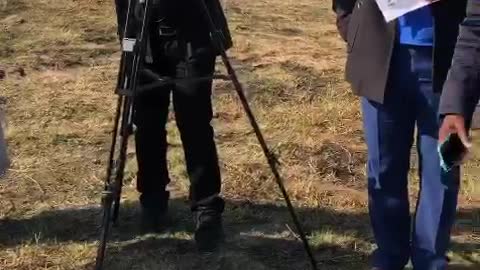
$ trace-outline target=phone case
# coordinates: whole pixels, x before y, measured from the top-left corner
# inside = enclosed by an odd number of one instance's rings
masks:
[[[439,155],[441,168],[446,172],[448,172],[453,168],[462,164],[465,159],[466,154],[467,154],[466,148],[464,147],[462,142],[457,138],[457,144],[461,144],[460,146],[462,150],[463,151],[459,151],[452,153],[456,156],[450,157],[445,157],[444,152],[443,150],[445,145],[450,143],[454,143],[456,142],[452,142],[452,134],[450,134],[445,141],[438,145],[438,146],[437,150]],[[454,161],[447,162],[448,159],[452,160]],[[452,151],[452,148],[448,150]],[[452,147],[454,146],[449,146]]]

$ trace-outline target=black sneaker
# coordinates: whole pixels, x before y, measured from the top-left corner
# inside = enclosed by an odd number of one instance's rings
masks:
[[[209,210],[202,210],[194,213],[196,226],[195,229],[195,234],[194,236],[198,250],[201,252],[214,252],[219,250],[221,245],[224,243],[225,237],[223,227],[221,214],[215,211]]]
[[[147,194],[143,194],[140,196],[141,212],[141,217],[140,228],[143,233],[157,233],[161,231],[167,225],[168,221],[167,216],[168,208],[169,192],[161,192],[163,193]]]

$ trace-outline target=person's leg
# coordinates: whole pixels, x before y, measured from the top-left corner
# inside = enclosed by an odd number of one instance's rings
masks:
[[[399,270],[404,268],[408,261],[410,252],[410,220],[408,190],[408,177],[411,147],[413,142],[414,128],[415,123],[414,114],[415,109],[409,106],[412,102],[411,88],[417,87],[411,81],[409,70],[409,60],[408,55],[402,47],[397,47],[395,51],[391,74],[385,102],[380,104],[363,99],[362,105],[364,128],[368,152],[368,177],[369,211],[372,228],[378,249],[373,253],[373,266],[383,270]]]
[[[214,132],[211,122],[213,116],[211,99],[212,89],[212,80],[207,81],[182,83],[177,86],[173,94],[173,100],[177,123],[180,133],[184,149],[188,174],[191,182],[190,193],[191,206],[193,211],[200,210],[204,208],[208,208],[219,212],[223,212],[223,201],[218,197],[221,190],[221,180],[216,147],[214,139]],[[193,77],[212,76],[215,64],[215,56],[208,49],[196,49],[190,61],[189,76]],[[185,70],[185,66],[184,61],[178,65],[178,71],[179,77],[183,77]]]
[[[457,168],[447,173],[441,169],[439,157],[437,153],[439,120],[437,113],[440,93],[433,93],[431,79],[431,50],[417,48],[413,54],[414,69],[418,76],[421,87],[417,97],[417,118],[418,132],[419,170],[421,182],[418,202],[414,225],[412,259],[415,270],[444,270],[447,266],[446,252],[448,248],[450,237],[450,230],[454,222],[459,188],[459,169]]]
[[[167,152],[166,130],[165,127],[167,119],[170,97],[170,91],[167,89],[156,89],[137,97],[135,101],[135,115],[134,123],[136,127],[135,138],[136,154],[138,166],[137,179],[137,190],[141,193],[140,200],[143,207],[149,207],[159,208],[159,211],[167,211],[169,195],[165,188],[170,181],[168,173],[166,156]]]
[[[168,208],[169,192],[166,191],[166,187],[170,182],[167,163],[167,140],[166,125],[169,109],[171,90],[168,86],[150,90],[136,97],[134,107],[134,123],[136,127],[135,137],[136,155],[138,164],[137,183],[137,190],[141,193],[140,200],[143,208],[152,210],[154,215],[164,214]],[[168,55],[168,52],[164,50],[164,46],[168,41],[157,38],[152,40],[153,55],[154,63],[145,66],[159,75],[166,76],[175,76],[176,60]],[[140,75],[140,85],[147,83],[151,80]]]
[[[177,86],[173,94],[173,100],[176,116],[177,125],[179,129],[184,149],[187,169],[191,184],[190,193],[191,209],[195,214],[196,228],[195,238],[201,250],[215,248],[218,240],[222,237],[221,227],[221,215],[224,209],[224,200],[220,197],[221,185],[221,178],[216,147],[214,139],[214,132],[211,122],[213,116],[211,99],[212,89],[212,80],[197,82],[187,82]],[[208,49],[194,48],[192,56],[188,61],[189,68],[185,65],[186,61],[182,61],[177,68],[178,77],[184,77],[187,70],[189,74],[186,77],[198,77],[213,76],[216,56]]]

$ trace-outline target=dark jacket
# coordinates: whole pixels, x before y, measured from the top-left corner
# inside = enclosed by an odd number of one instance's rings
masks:
[[[460,28],[460,32],[454,54],[451,68],[445,82],[440,104],[440,114],[460,114],[465,116],[469,121],[480,98],[480,0],[468,0],[467,16]]]
[[[204,1],[216,28],[219,32],[226,50],[231,48],[233,44],[228,24],[219,0],[149,0],[154,3],[155,15],[155,19],[166,19],[167,23],[181,31],[185,34],[186,38],[193,39],[203,38],[204,39],[209,39],[210,33],[209,25],[205,18],[199,1]],[[117,15],[119,34],[123,33],[123,27],[128,7],[129,0],[115,0]]]
[[[333,9],[337,16],[337,26],[340,34],[347,43],[347,49],[348,55],[346,67],[346,78],[353,88],[354,93],[380,103],[383,103],[389,72],[393,49],[398,36],[397,20],[387,23],[377,5],[375,0],[333,0]],[[453,53],[458,34],[458,27],[465,17],[466,0],[442,0],[431,5],[432,12],[435,22],[435,39],[433,61],[433,86],[435,91],[441,91],[444,82],[451,63]]]

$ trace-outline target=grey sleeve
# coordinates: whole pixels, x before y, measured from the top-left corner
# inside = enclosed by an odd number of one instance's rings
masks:
[[[480,97],[480,82],[479,78],[480,70],[480,1],[476,0],[469,0],[467,7],[467,17],[461,25],[458,39],[453,58],[451,67],[444,85],[440,103],[439,111],[440,115],[455,114],[462,114],[465,118],[470,119],[477,103]]]

